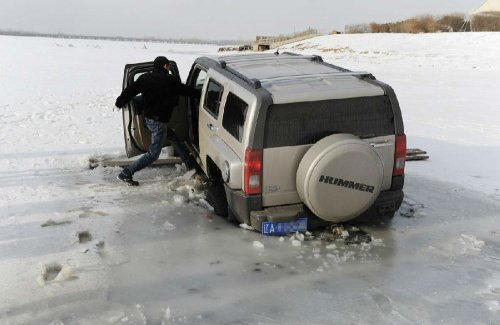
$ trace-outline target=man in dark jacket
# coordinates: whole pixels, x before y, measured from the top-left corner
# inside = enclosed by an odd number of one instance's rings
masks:
[[[116,100],[115,104],[118,108],[122,108],[135,96],[142,93],[144,107],[143,112],[147,128],[151,131],[151,144],[147,152],[143,155],[130,166],[126,168],[119,174],[117,178],[132,185],[139,185],[133,179],[133,175],[138,171],[148,166],[158,159],[165,139],[169,140],[174,148],[186,165],[188,169],[192,168],[194,164],[193,160],[186,151],[183,145],[178,139],[173,130],[168,128],[167,124],[174,108],[177,104],[177,96],[181,95],[193,97],[199,96],[199,92],[196,90],[179,82],[175,77],[169,74],[169,62],[166,57],[160,56],[154,60],[154,68],[153,72],[143,74],[133,83],[126,88]]]

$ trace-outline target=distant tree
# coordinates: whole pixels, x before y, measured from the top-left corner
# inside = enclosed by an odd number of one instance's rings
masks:
[[[471,22],[473,31],[500,31],[500,15],[493,14],[490,14],[486,15],[477,15],[472,17]]]
[[[442,32],[459,31],[464,25],[464,20],[463,15],[455,14],[457,15],[450,15],[439,18],[434,17],[430,15],[423,15],[397,22],[380,24],[371,22],[370,27],[371,32],[376,33],[429,33]]]
[[[464,16],[463,14],[449,14],[451,15],[446,15],[442,17],[438,20],[438,22],[442,31],[456,32],[463,31],[467,28],[467,25],[465,21]],[[469,30],[467,31],[470,31],[470,27]]]
[[[370,32],[370,28],[368,24],[354,24],[352,25],[346,25],[345,28],[345,33],[348,34],[368,33]]]

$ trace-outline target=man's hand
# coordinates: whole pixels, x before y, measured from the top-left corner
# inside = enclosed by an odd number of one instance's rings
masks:
[[[115,105],[118,109],[120,109],[124,107],[126,103],[120,95],[116,100]]]

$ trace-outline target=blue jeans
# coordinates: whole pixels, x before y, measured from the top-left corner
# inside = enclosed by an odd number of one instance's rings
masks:
[[[167,124],[162,122],[147,118],[145,118],[145,123],[147,127],[151,132],[151,143],[147,152],[138,159],[130,166],[123,170],[131,176],[136,172],[141,170],[150,165],[157,160],[160,155],[165,139],[169,140],[175,151],[189,168],[191,164],[189,156],[173,130],[168,128]]]

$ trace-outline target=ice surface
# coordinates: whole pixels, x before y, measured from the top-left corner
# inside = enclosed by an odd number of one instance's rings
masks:
[[[414,35],[342,35],[321,37],[288,46],[283,50],[322,55],[326,61],[353,70],[368,70],[395,89],[402,110],[409,147],[418,147],[429,152],[430,161],[407,163],[405,182],[405,201],[400,212],[390,224],[358,226],[371,237],[371,243],[347,244],[342,240],[326,241],[311,234],[267,238],[254,231],[246,231],[215,216],[204,203],[204,185],[183,166],[148,168],[134,175],[142,185],[133,189],[115,180],[120,168],[89,168],[89,159],[124,156],[121,112],[111,110],[120,91],[124,64],[148,61],[160,54],[176,61],[184,80],[196,56],[216,54],[218,46],[181,44],[119,42],[0,36],[0,86],[2,93],[0,109],[0,324],[107,324],[110,319],[119,324],[161,324],[166,318],[166,305],[173,312],[168,323],[213,324],[497,324],[499,319],[500,265],[500,172],[500,136],[497,86],[500,69],[500,33],[445,33]],[[74,233],[87,229],[93,239],[83,243],[75,242]],[[36,62],[34,70],[26,62]],[[96,247],[101,240],[107,244]]]

